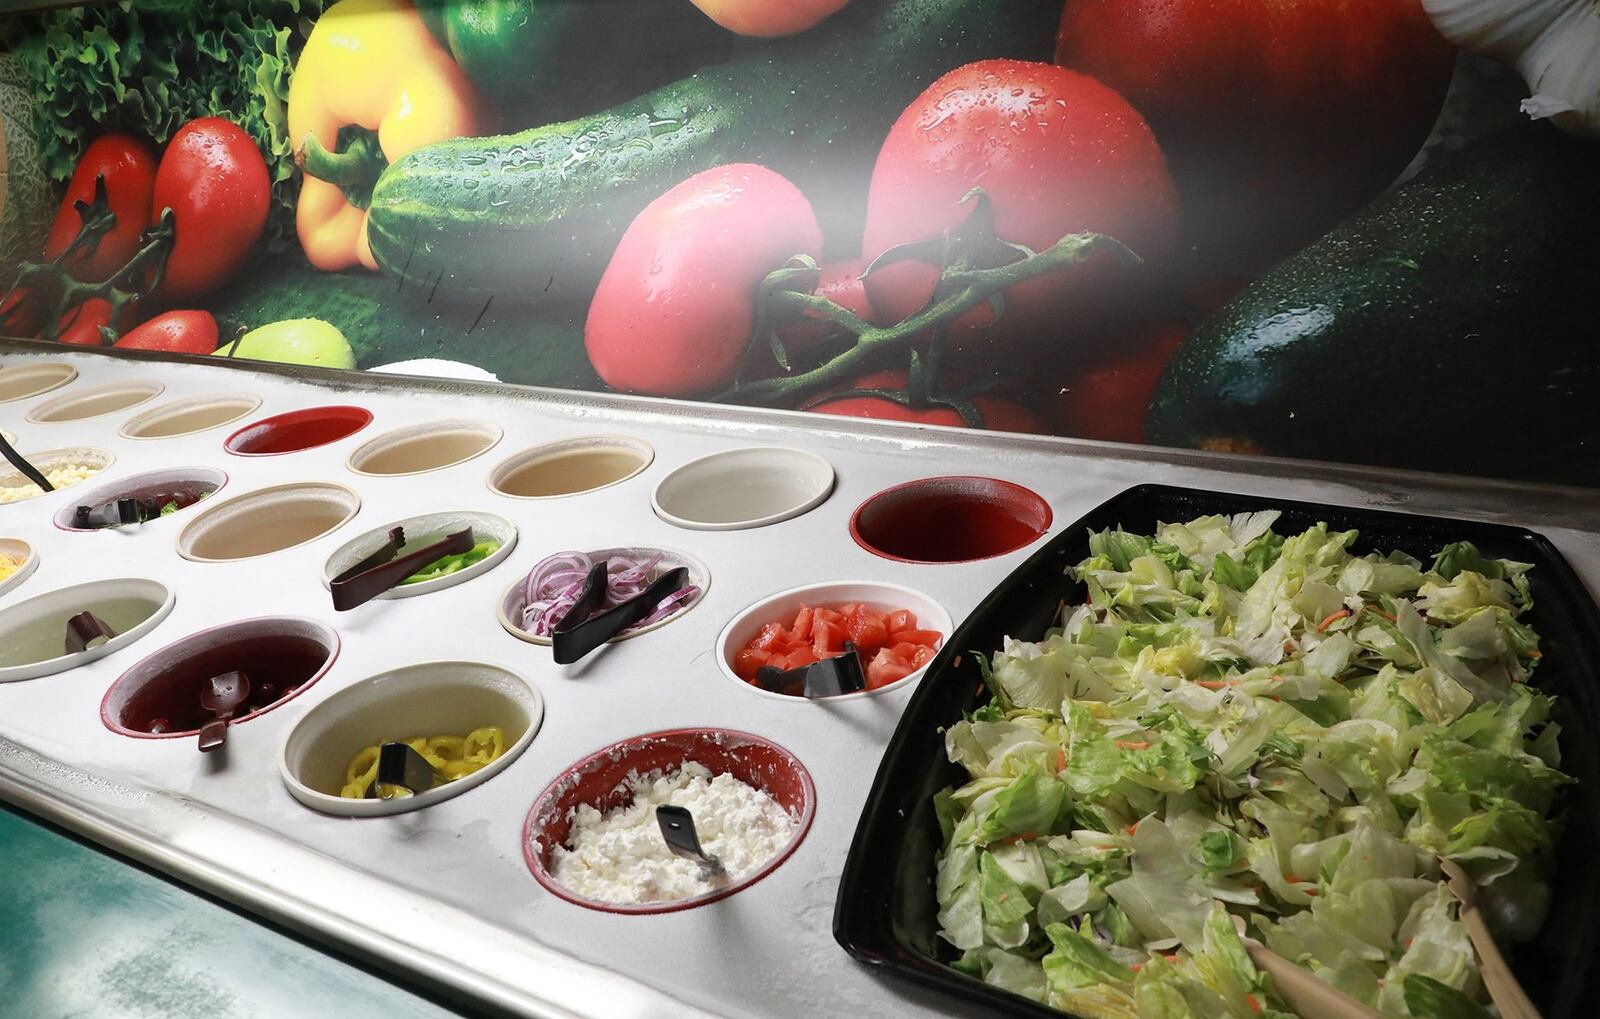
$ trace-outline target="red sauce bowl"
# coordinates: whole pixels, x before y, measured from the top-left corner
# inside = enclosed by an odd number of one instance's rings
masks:
[[[224,446],[229,453],[244,456],[280,455],[318,447],[340,440],[360,430],[372,421],[374,415],[365,408],[347,405],[337,405],[301,409],[269,417],[249,424],[232,433],[225,441]]]
[[[808,771],[794,755],[775,743],[749,733],[723,729],[677,729],[635,736],[601,749],[571,766],[539,794],[524,824],[522,843],[525,860],[535,879],[549,891],[570,903],[609,913],[643,915],[673,912],[716,902],[750,886],[771,873],[795,851],[808,833],[816,811],[816,789]],[[550,870],[551,851],[569,837],[574,809],[585,803],[604,813],[631,802],[633,794],[627,783],[630,775],[675,770],[692,761],[703,765],[714,775],[726,773],[767,793],[796,820],[795,833],[787,845],[755,872],[703,895],[675,901],[634,904],[606,902],[584,898],[560,883]]]
[[[849,533],[860,547],[880,557],[907,563],[942,564],[970,562],[1007,554],[1031,543],[1047,533],[1054,516],[1048,503],[1035,492],[1011,482],[983,477],[955,476],[920,479],[886,489],[865,500],[852,514]]]
[[[244,672],[252,682],[252,697],[228,724],[239,725],[292,700],[323,677],[333,665],[341,646],[335,630],[314,620],[286,616],[249,619],[202,630],[159,649],[123,673],[108,690],[101,703],[101,720],[114,733],[137,739],[194,738],[211,714],[200,707],[200,694],[212,677],[234,670]],[[158,717],[167,719],[172,727],[162,732],[151,732],[152,721]]]

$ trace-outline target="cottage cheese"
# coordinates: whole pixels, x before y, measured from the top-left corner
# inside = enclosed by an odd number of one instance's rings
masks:
[[[68,488],[92,477],[105,468],[103,464],[72,462],[54,465],[41,471],[55,489]],[[5,476],[20,479],[22,484],[0,485],[0,504],[17,502],[44,494],[39,486],[18,473],[14,472]]]
[[[629,777],[634,801],[603,814],[588,804],[576,808],[566,846],[556,846],[551,855],[555,879],[575,893],[594,900],[623,904],[677,901],[705,894],[754,873],[780,852],[793,838],[797,821],[767,794],[726,774],[714,775],[700,763],[690,762],[675,772]],[[682,806],[692,813],[703,850],[721,859],[727,874],[707,879],[698,863],[672,855],[663,840],[655,816],[656,805]]]

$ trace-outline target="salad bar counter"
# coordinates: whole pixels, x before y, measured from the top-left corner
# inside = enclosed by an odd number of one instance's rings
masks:
[[[483,1009],[538,1016],[995,1014],[1316,1016],[1265,956],[1285,955],[1385,1014],[1454,1016],[1505,991],[1443,879],[1457,864],[1472,880],[1522,982],[1549,1019],[1589,1015],[1600,886],[1581,863],[1600,851],[1599,501],[1594,491],[465,382],[341,373],[140,353],[79,353],[22,342],[0,347],[0,427],[24,464],[0,468],[0,797],[206,890]]]

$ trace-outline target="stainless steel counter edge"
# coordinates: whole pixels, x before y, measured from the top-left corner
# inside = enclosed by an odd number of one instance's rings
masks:
[[[0,799],[58,824],[94,842],[302,933],[350,952],[409,981],[457,993],[513,1015],[553,1019],[571,1019],[602,1014],[611,1019],[663,1019],[713,1016],[616,972],[589,965],[561,953],[530,944],[470,915],[254,828],[247,823],[165,791],[157,794],[69,767],[0,736]],[[294,886],[315,894],[292,894],[268,873],[253,880],[210,864],[202,857],[225,858],[236,850],[253,859],[266,848],[295,876]],[[426,929],[437,942],[474,956],[474,970],[456,966],[448,955],[400,935]],[[86,788],[117,804],[125,813],[114,817],[83,799]],[[70,782],[52,781],[52,776],[77,776]],[[138,803],[137,822],[126,810]]]

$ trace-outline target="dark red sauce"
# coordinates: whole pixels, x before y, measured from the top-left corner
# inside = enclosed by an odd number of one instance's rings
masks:
[[[245,705],[234,714],[236,718],[262,709],[291,694],[316,674],[330,656],[327,648],[319,642],[302,636],[268,634],[240,639],[186,656],[133,694],[116,720],[127,729],[157,734],[197,730],[213,717],[201,704],[201,694],[213,676],[236,670],[248,675],[252,689]]]

